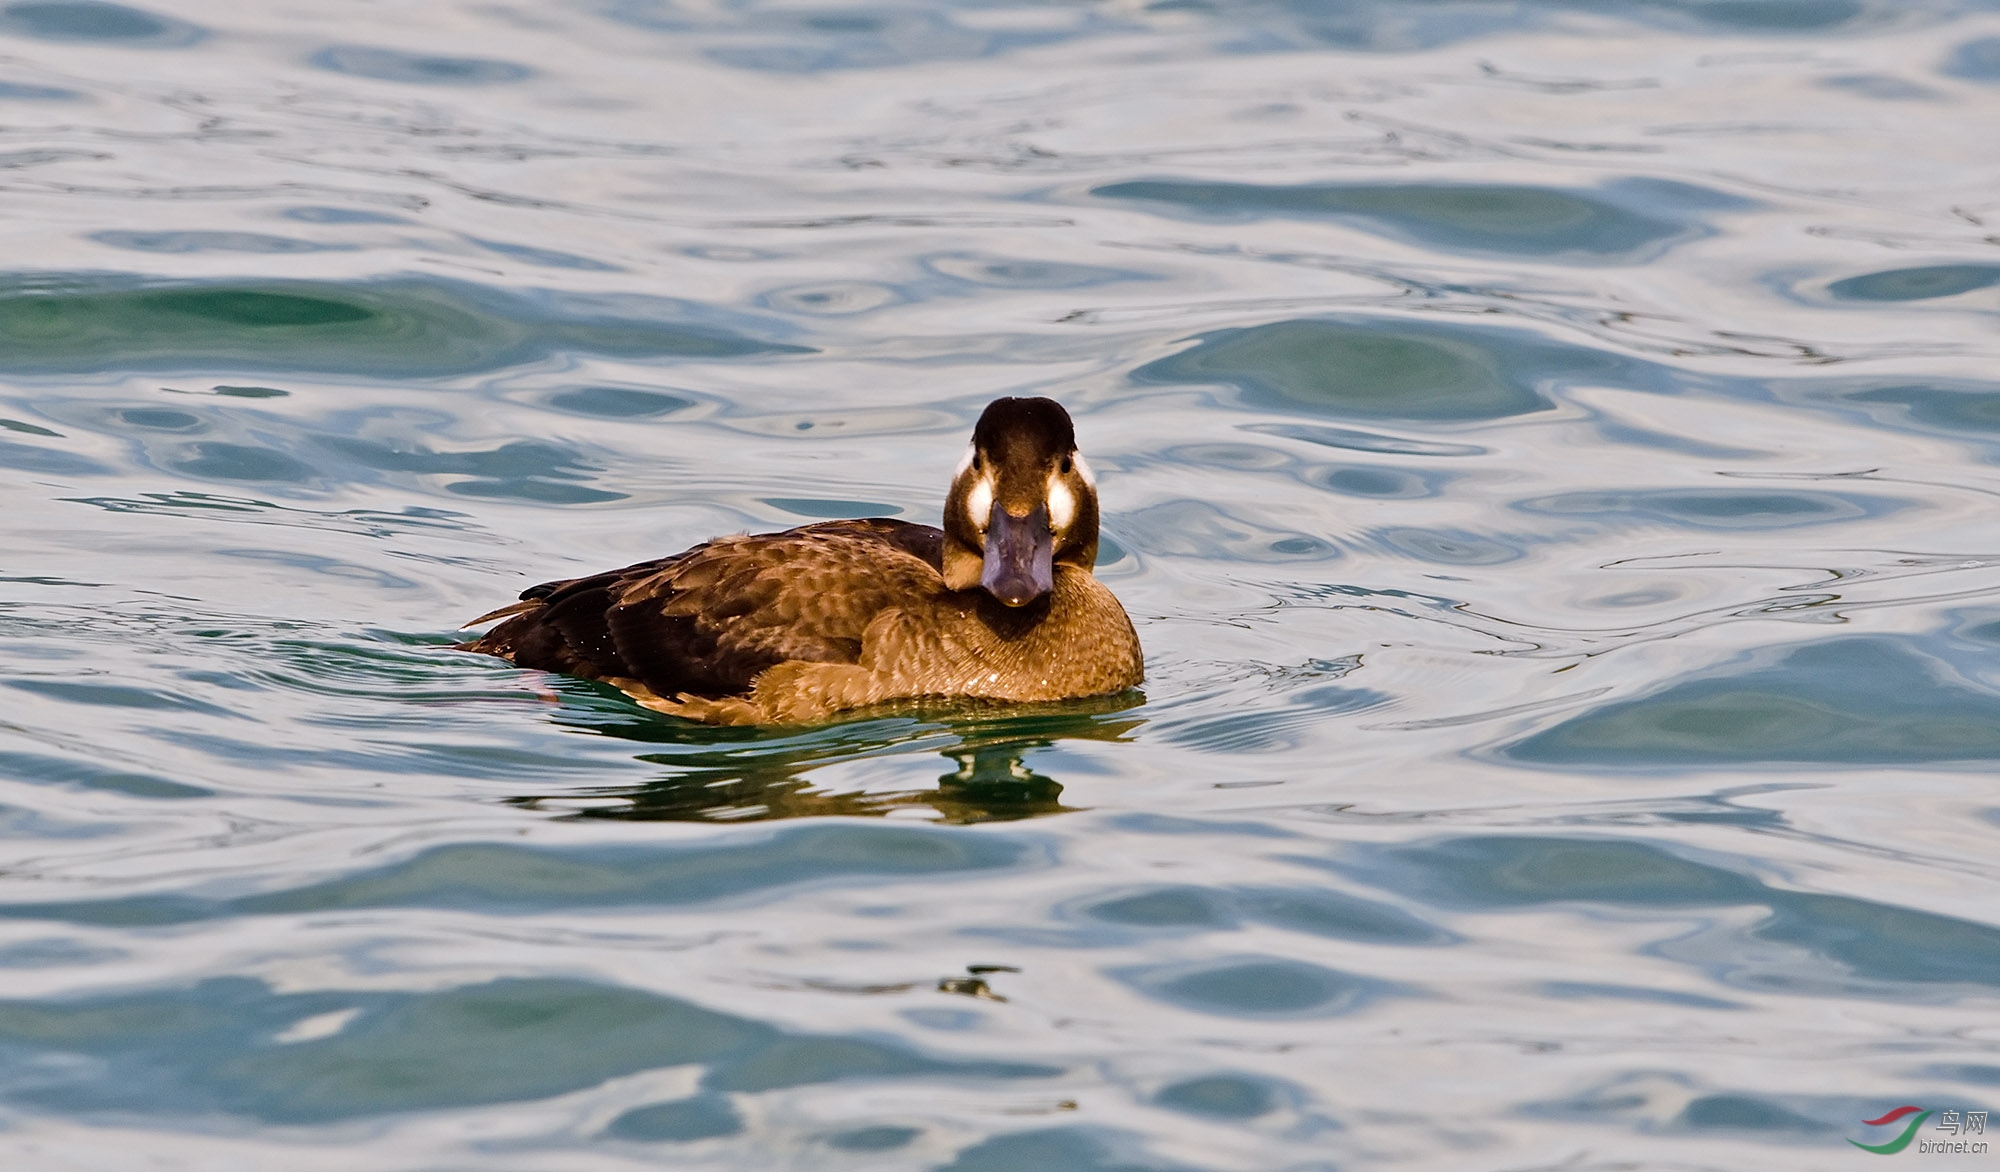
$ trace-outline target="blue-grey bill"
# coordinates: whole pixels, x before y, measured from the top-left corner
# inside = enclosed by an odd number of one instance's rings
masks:
[[[1022,606],[1048,594],[1053,588],[1053,535],[1050,529],[1046,505],[1041,505],[1025,517],[1012,517],[997,501],[992,510],[985,537],[984,563],[980,586],[996,599],[1009,606]]]

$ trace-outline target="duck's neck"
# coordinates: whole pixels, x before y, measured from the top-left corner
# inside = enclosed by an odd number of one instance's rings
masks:
[[[1009,608],[981,592],[978,618],[997,643],[987,654],[1001,658],[1024,680],[1047,683],[1059,695],[1078,695],[1121,690],[1139,684],[1142,670],[1136,635],[1116,598],[1088,570],[1058,564],[1050,594],[1026,607]]]

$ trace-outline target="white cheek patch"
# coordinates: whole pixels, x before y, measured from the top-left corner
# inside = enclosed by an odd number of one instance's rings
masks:
[[[966,500],[966,509],[969,514],[968,518],[976,530],[983,533],[987,527],[990,517],[994,494],[994,479],[990,472],[978,479],[969,490]]]
[[[1058,473],[1051,476],[1047,484],[1046,495],[1049,517],[1052,529],[1059,532],[1067,530],[1075,519],[1078,502],[1074,494]]]

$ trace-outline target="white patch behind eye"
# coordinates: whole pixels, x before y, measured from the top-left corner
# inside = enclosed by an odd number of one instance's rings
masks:
[[[1046,493],[1050,521],[1053,529],[1059,531],[1068,529],[1075,518],[1077,507],[1076,496],[1063,480],[1059,472],[1049,477]]]
[[[1084,483],[1094,489],[1096,485],[1094,474],[1080,452],[1072,453],[1072,461],[1075,472],[1080,476]]]
[[[984,533],[989,522],[994,496],[994,477],[989,470],[977,480],[969,491],[966,500],[966,507],[971,523],[977,531]]]
[[[970,468],[977,455],[976,445],[968,444],[967,450],[953,473],[954,481],[965,474]]]

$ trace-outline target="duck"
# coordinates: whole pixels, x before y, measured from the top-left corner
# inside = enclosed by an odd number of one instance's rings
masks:
[[[499,624],[459,649],[612,685],[646,708],[675,717],[719,725],[815,725],[866,709],[961,700],[1021,704],[1125,693],[1144,682],[1143,654],[1133,624],[1114,594],[1095,576],[1100,520],[1095,478],[1077,447],[1073,420],[1059,403],[1046,397],[1002,397],[985,407],[951,480],[939,527],[886,518],[831,520],[777,532],[719,537],[673,555],[599,573],[532,586],[511,602],[464,625]]]

